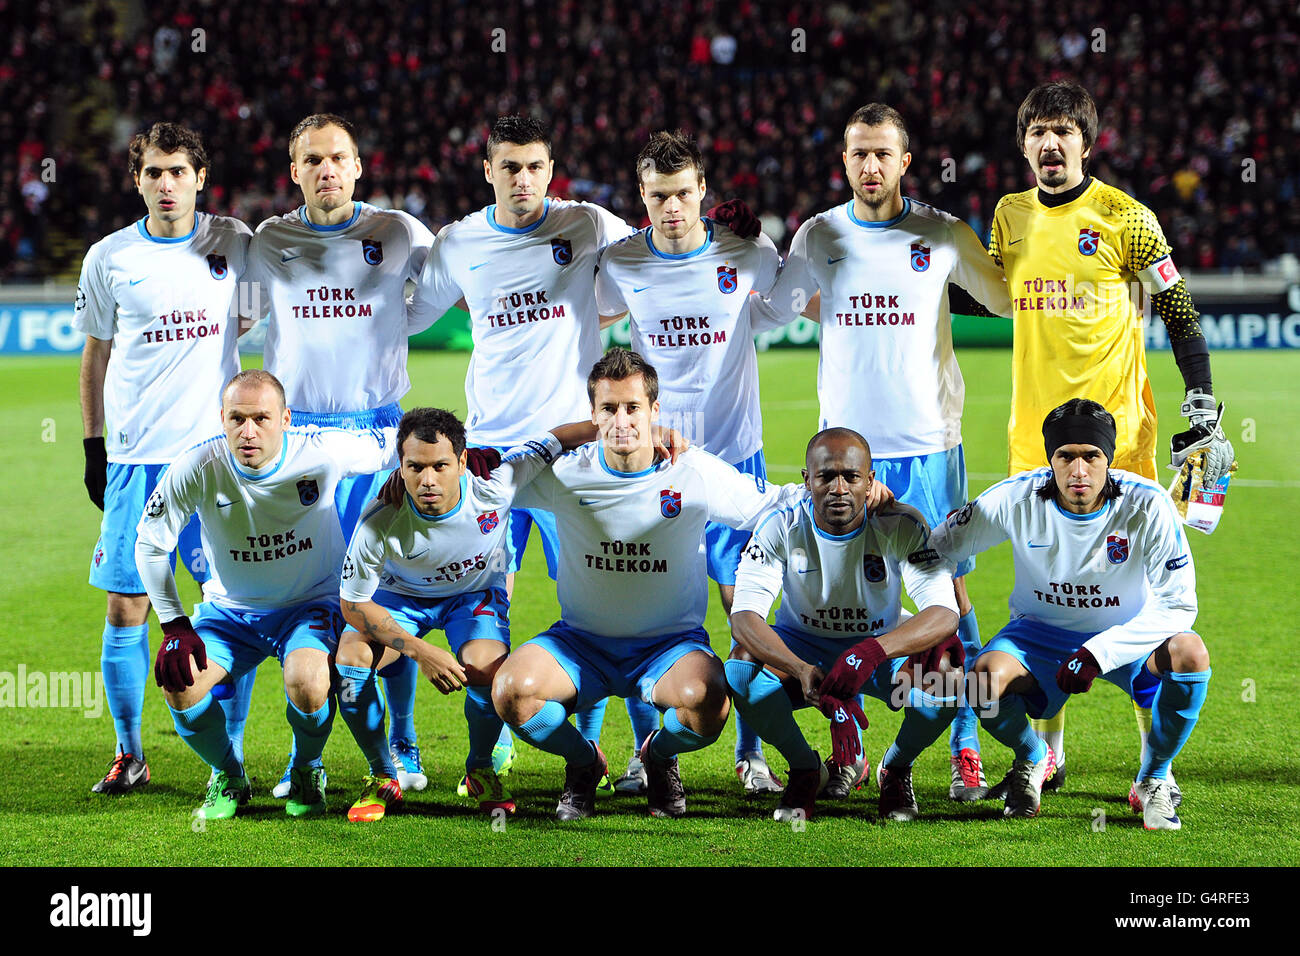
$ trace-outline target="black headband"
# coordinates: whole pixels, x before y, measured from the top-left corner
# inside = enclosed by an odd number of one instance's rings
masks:
[[[1047,456],[1050,462],[1056,450],[1064,445],[1075,444],[1088,444],[1100,448],[1105,455],[1108,463],[1113,462],[1116,434],[1114,425],[1107,421],[1091,415],[1074,414],[1052,419],[1044,422],[1043,431]]]

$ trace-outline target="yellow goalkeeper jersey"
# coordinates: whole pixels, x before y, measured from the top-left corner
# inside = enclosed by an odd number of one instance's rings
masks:
[[[1005,271],[1014,320],[1011,414],[1009,424],[1009,475],[1043,466],[1046,457],[1041,428],[1047,413],[1070,398],[1080,397],[1097,401],[1116,417],[1117,443],[1113,466],[1155,479],[1156,410],[1147,374],[1142,316],[1130,297],[1139,278],[1149,291],[1160,291],[1178,281],[1168,246],[1155,214],[1125,193],[1094,179],[1078,198],[1053,208],[1039,202],[1037,188],[1001,197],[992,224],[990,253]]]

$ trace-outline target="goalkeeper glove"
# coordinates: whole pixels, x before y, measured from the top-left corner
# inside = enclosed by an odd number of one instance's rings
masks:
[[[835,762],[842,766],[852,766],[863,754],[858,726],[866,730],[869,724],[855,696],[843,702],[832,697],[822,696],[818,706],[822,713],[831,720],[832,751]]]
[[[1085,647],[1081,647],[1061,665],[1055,678],[1059,688],[1068,694],[1079,694],[1088,692],[1094,680],[1100,673],[1100,666],[1092,653]]]
[[[161,625],[164,637],[155,660],[154,674],[156,683],[168,691],[179,693],[194,683],[190,660],[192,655],[200,670],[207,668],[206,648],[202,640],[194,630],[188,617],[182,616]]]
[[[1171,467],[1180,470],[1188,458],[1201,450],[1206,450],[1202,480],[1203,487],[1209,489],[1223,476],[1227,474],[1234,461],[1234,451],[1220,425],[1224,408],[1222,404],[1216,405],[1214,397],[1210,392],[1197,388],[1187,391],[1180,413],[1186,416],[1191,428],[1171,437]]]
[[[877,638],[869,637],[848,649],[836,662],[817,690],[820,697],[828,696],[843,700],[856,697],[870,675],[887,657]]]
[[[107,464],[105,442],[102,437],[82,439],[85,458],[84,483],[88,491],[90,499],[100,511],[104,511],[104,499],[107,481],[106,470]]]

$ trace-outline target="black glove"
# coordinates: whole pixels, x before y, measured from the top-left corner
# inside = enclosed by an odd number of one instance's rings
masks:
[[[177,694],[194,683],[190,662],[191,655],[201,671],[207,668],[206,648],[202,640],[194,630],[188,617],[182,616],[161,625],[164,637],[156,658],[154,672],[156,683],[167,690]]]
[[[107,465],[106,448],[103,436],[95,438],[83,438],[83,445],[85,460],[84,482],[91,500],[99,510],[104,511],[104,499],[107,481],[106,469]]]
[[[734,233],[744,239],[755,239],[761,234],[761,222],[741,199],[733,199],[711,208],[706,214],[707,217],[725,225]]]

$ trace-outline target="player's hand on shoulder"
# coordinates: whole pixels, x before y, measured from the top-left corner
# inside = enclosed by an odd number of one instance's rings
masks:
[[[476,477],[483,479],[488,478],[493,470],[501,464],[501,455],[496,449],[487,447],[466,449],[466,460],[467,470]]]
[[[168,691],[178,693],[193,685],[194,679],[190,662],[192,657],[200,670],[207,670],[206,648],[202,640],[194,630],[188,617],[182,616],[161,625],[164,637],[155,660],[154,674],[156,683]]]
[[[417,639],[413,643],[415,659],[423,675],[443,694],[449,694],[463,688],[467,682],[467,676],[462,665],[450,652]]]
[[[680,455],[690,447],[690,443],[677,429],[656,425],[653,432],[654,449],[659,458],[675,464]]]
[[[95,438],[87,438],[82,441],[85,457],[84,482],[91,500],[99,510],[104,511],[104,499],[107,481],[106,470],[107,466],[106,449],[103,436]]]
[[[707,217],[726,226],[737,235],[745,239],[756,239],[761,233],[761,221],[741,199],[732,199],[713,207],[706,213]]]
[[[865,510],[870,515],[876,514],[882,509],[892,504],[895,500],[895,495],[882,480],[874,480],[865,503]]]
[[[392,471],[377,495],[378,500],[389,506],[400,508],[403,502],[405,494],[405,487],[400,467]]]

